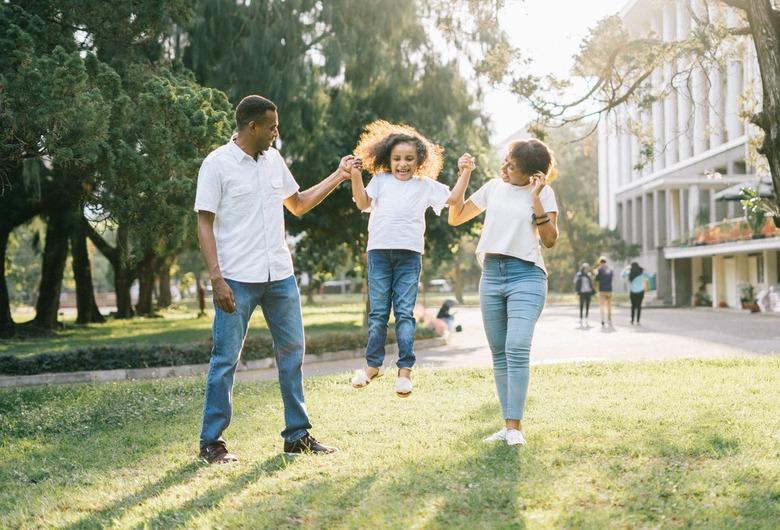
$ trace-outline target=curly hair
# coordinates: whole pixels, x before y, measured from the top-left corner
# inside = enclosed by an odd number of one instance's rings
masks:
[[[413,128],[405,125],[393,124],[383,120],[377,120],[366,126],[353,153],[362,159],[364,168],[372,174],[390,170],[390,156],[393,148],[400,143],[409,143],[415,146],[417,157],[418,167],[415,175],[436,180],[443,167],[443,149],[426,138]]]
[[[533,138],[526,140],[519,140],[514,142],[509,145],[508,150],[509,157],[516,162],[520,170],[526,175],[532,175],[538,172],[544,173],[547,177],[547,183],[552,182],[557,176],[556,162],[554,157],[554,153],[546,144],[539,140]]]

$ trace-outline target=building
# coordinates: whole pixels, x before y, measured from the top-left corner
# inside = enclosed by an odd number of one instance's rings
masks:
[[[649,273],[656,273],[657,298],[667,305],[686,306],[697,302],[719,307],[740,307],[743,291],[749,285],[758,293],[780,283],[780,235],[769,218],[762,231],[762,237],[752,238],[744,220],[743,209],[732,191],[744,184],[757,185],[760,177],[748,161],[748,140],[754,131],[740,115],[740,106],[746,95],[760,99],[760,78],[753,45],[747,36],[734,44],[725,65],[704,70],[698,66],[668,63],[651,74],[647,88],[658,93],[671,83],[675,88],[653,102],[651,108],[640,108],[629,103],[617,107],[599,124],[599,189],[600,225],[618,230],[627,242],[641,245],[641,255],[637,259]],[[669,42],[688,38],[693,28],[693,14],[703,15],[701,0],[631,0],[620,14],[628,30],[638,37],[652,32]],[[640,163],[641,142],[634,131],[652,131],[653,159],[642,167]],[[710,14],[737,25],[736,13],[722,4],[715,8],[710,4]],[[691,76],[674,76],[691,69]]]

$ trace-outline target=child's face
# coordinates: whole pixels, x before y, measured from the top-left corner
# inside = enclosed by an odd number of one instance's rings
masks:
[[[501,173],[503,181],[519,186],[524,186],[530,183],[530,176],[524,175],[514,159],[507,155],[501,167]]]
[[[391,173],[400,180],[408,180],[415,174],[418,168],[417,152],[414,144],[403,142],[396,145],[392,148],[390,157]]]

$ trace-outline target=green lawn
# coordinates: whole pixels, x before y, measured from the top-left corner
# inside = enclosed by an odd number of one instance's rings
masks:
[[[686,361],[638,364],[549,365],[534,368],[526,422],[527,448],[481,444],[480,439],[501,425],[489,370],[417,370],[414,396],[404,401],[393,396],[391,377],[380,379],[361,392],[349,388],[347,375],[307,379],[307,404],[319,438],[342,449],[332,456],[287,458],[280,454],[282,416],[276,383],[237,384],[234,421],[227,434],[231,449],[244,459],[240,465],[227,467],[199,465],[194,458],[202,404],[202,379],[189,379],[0,391],[0,527],[133,528],[299,528],[777,528],[780,511],[780,359],[753,359],[737,361]]]
[[[196,312],[188,311],[169,311],[162,314],[163,318],[137,318],[126,320],[110,320],[106,323],[83,326],[75,326],[72,320],[66,320],[66,329],[49,338],[17,340],[0,340],[0,355],[9,354],[25,357],[45,352],[51,352],[87,346],[122,345],[130,342],[140,344],[175,344],[189,342],[205,341],[210,338],[213,311],[208,311],[207,317],[198,318]],[[307,335],[338,331],[359,331],[362,325],[363,305],[354,301],[350,303],[308,305],[303,307],[304,324]],[[250,333],[267,330],[267,326],[259,308],[254,314],[250,324]]]

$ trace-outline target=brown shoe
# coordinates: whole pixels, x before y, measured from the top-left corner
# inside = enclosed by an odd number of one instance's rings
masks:
[[[303,437],[293,442],[284,442],[284,452],[287,454],[330,454],[336,452],[336,448],[327,446],[318,442],[314,437],[307,433]]]
[[[218,441],[201,447],[199,457],[203,459],[210,464],[223,464],[238,463],[239,461],[236,456],[228,452],[225,441]]]

